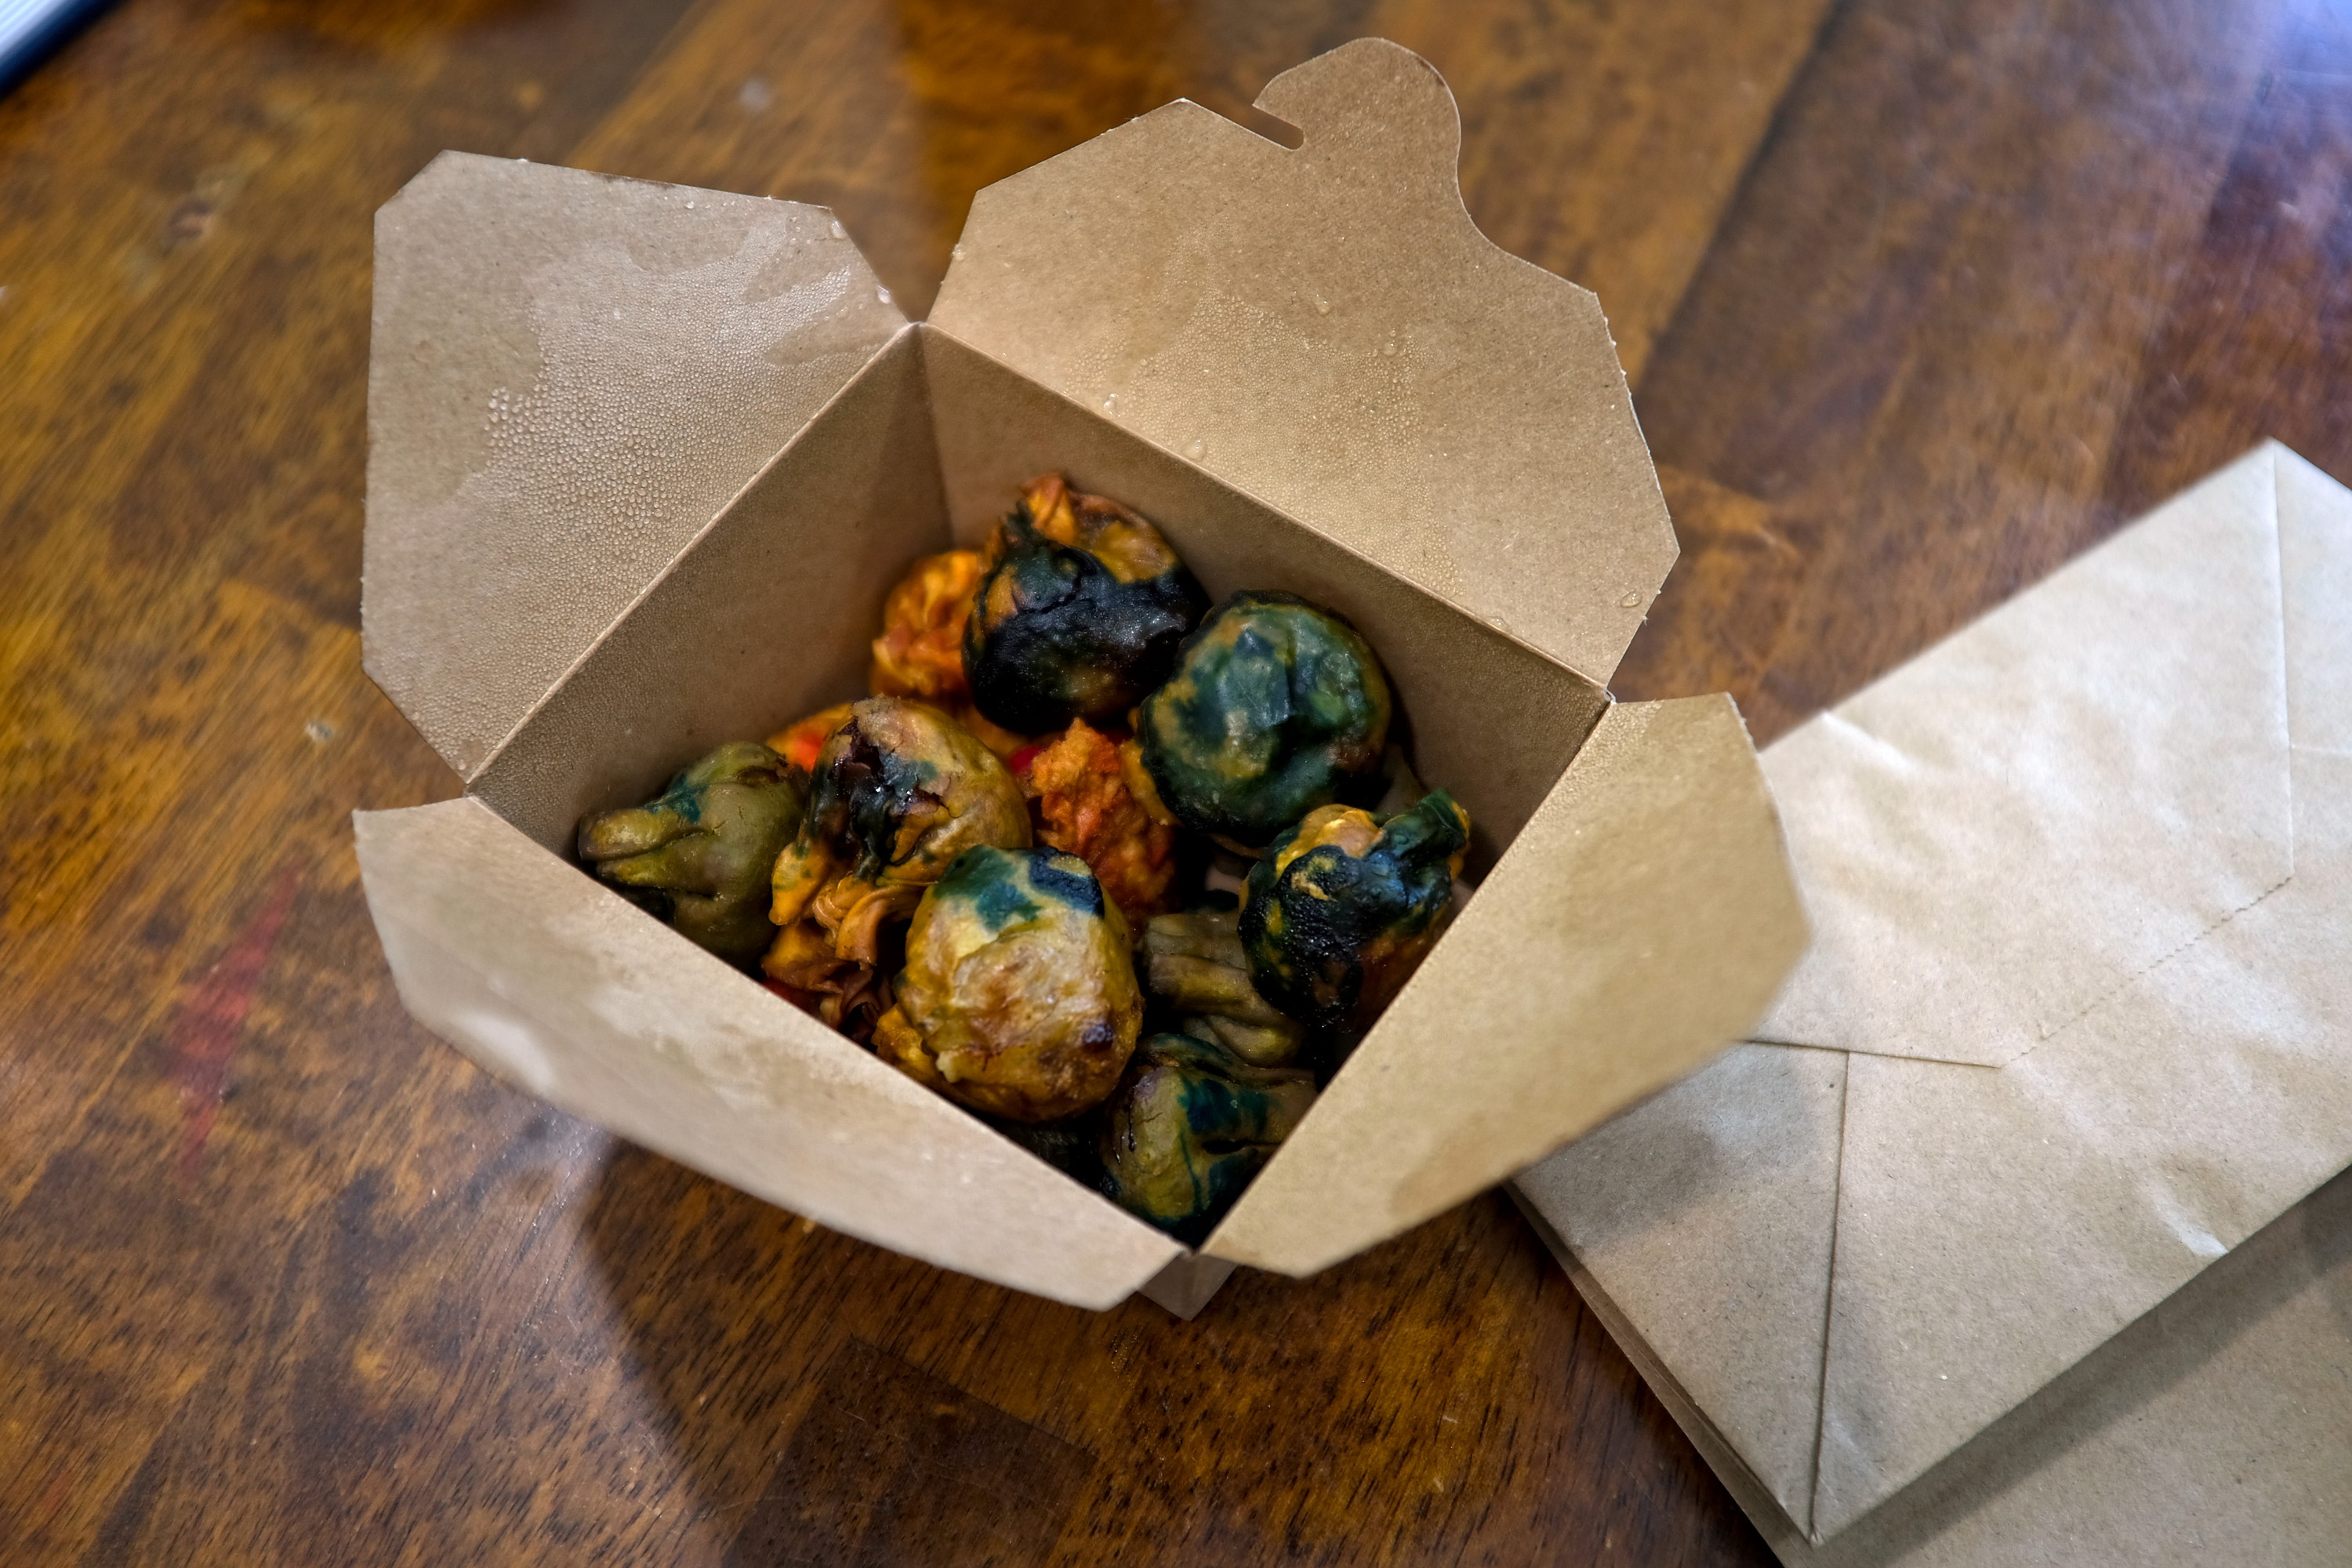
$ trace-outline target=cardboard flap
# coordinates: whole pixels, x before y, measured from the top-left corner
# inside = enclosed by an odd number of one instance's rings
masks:
[[[1782,738],[1765,757],[1818,938],[1759,1031],[1768,1040],[1998,1067],[2066,1028],[2164,956],[2260,900],[2293,870],[2275,458],[2264,447],[2214,475],[1872,686]]]
[[[2282,889],[2136,979],[2115,1002],[2000,1072],[1858,1055],[1852,1058],[1813,1530],[1826,1537],[1867,1513],[2352,1161],[2352,991],[2339,982],[2352,941],[2352,757],[2295,753],[2296,874]]]
[[[538,846],[477,800],[464,798],[405,810],[355,815],[365,893],[404,1004],[422,1023],[493,1073],[575,1114],[752,1194],[842,1231],[971,1275],[1086,1308],[1107,1309],[1155,1278],[1182,1248],[675,933]]]
[[[1845,1054],[1744,1045],[1517,1177],[1517,1188],[1582,1266],[1580,1285],[1606,1295],[1616,1316],[1632,1324],[1749,1477],[1800,1526],[1810,1523],[1814,1488],[1848,1067]]]
[[[378,213],[362,617],[366,669],[450,764],[467,778],[621,611],[905,322],[861,257],[824,208],[445,153]]]
[[[1498,249],[1474,226],[1457,189],[1458,112],[1434,68],[1402,47],[1366,38],[1277,77],[1258,101],[1303,132],[1294,152],[1185,100],[1174,102],[980,193],[930,321],[934,326],[1153,441],[1605,685],[1675,557],[1676,544],[1606,323],[1592,294]]]
[[[1301,1276],[1391,1236],[1501,1180],[1691,1070],[1751,1027],[1804,946],[1807,934],[1769,795],[1741,720],[1727,697],[1613,706],[1441,943],[1324,1093],[1321,1101],[1208,1240],[1206,1253]]]

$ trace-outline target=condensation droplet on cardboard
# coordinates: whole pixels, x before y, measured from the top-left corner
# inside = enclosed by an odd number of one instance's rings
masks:
[[[878,302],[887,305],[892,303],[892,295],[887,287],[877,287],[877,296]]]
[[[1102,407],[1107,414],[1116,416],[1118,402],[1117,395],[1113,394],[1106,397],[1102,403]]]
[[[1184,455],[1189,460],[1199,461],[1205,457],[1205,441],[1196,437],[1184,448]]]
[[[1318,314],[1328,315],[1331,311],[1332,306],[1328,300],[1318,297],[1314,301],[1316,310]]]
[[[830,234],[833,238],[838,240],[846,238],[846,233],[843,225],[836,219],[830,223],[829,227]]]
[[[1621,607],[1631,608],[1639,607],[1642,603],[1642,595],[1638,592],[1629,592],[1619,600]]]
[[[1385,356],[1394,356],[1398,351],[1398,346],[1393,341],[1383,343],[1381,353]]]

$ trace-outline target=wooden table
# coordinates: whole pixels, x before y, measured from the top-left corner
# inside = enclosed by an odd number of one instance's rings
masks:
[[[1244,1275],[1191,1326],[1140,1302],[1094,1317],[942,1274],[796,1220],[549,1111],[471,1068],[400,1010],[359,895],[347,812],[448,796],[457,783],[360,672],[357,638],[371,213],[439,148],[457,147],[832,204],[910,313],[927,309],[972,190],[1180,93],[1238,117],[1275,70],[1364,32],[1423,50],[1463,100],[1466,199],[1496,241],[1600,291],[1684,536],[1684,561],[1617,684],[1630,696],[1732,689],[1765,742],[2266,435],[2352,478],[2352,23],[2325,0],[2097,5],[2060,0],[1345,0],[1132,5],[610,0],[127,0],[0,106],[0,1555],[12,1563],[1762,1563],[1762,1547],[1501,1197],[1486,1198],[1307,1283]]]

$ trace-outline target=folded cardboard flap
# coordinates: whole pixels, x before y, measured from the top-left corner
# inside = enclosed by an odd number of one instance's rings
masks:
[[[1752,1020],[1804,937],[1752,752],[1727,700],[1610,709],[1601,683],[1673,557],[1672,538],[1606,331],[1590,295],[1496,251],[1470,226],[1452,181],[1457,124],[1443,82],[1405,50],[1367,42],[1301,68],[1268,92],[1307,128],[1303,158],[1181,104],[984,197],[941,308],[960,330],[900,325],[823,212],[477,159],[443,158],[387,210],[371,388],[368,667],[471,783],[468,801],[361,819],[369,895],[411,1010],[496,1072],[687,1163],[852,1234],[1024,1289],[1094,1306],[1137,1289],[1189,1313],[1241,1258],[1301,1273],[1373,1244],[1480,1188],[1687,1068]],[[1056,468],[1154,517],[1213,594],[1271,585],[1345,612],[1383,655],[1420,769],[1471,810],[1483,893],[1217,1236],[1220,1257],[1192,1256],[616,899],[560,858],[583,812],[649,795],[686,758],[856,694],[882,597],[910,558],[984,529],[1023,479]],[[1177,438],[1031,355],[1169,307],[1151,246],[1246,264],[1221,283],[1324,281],[1331,333],[1304,354],[1215,310],[1181,327],[1189,348],[1125,381],[1160,410],[1248,410],[1224,435]],[[1229,182],[1219,201],[1178,203],[1115,267],[1089,273],[1084,246],[1011,267],[1001,219],[1046,191],[1100,213],[1147,171]],[[1252,466],[1288,442],[1312,460],[1282,472]]]
[[[682,763],[730,741],[766,736],[814,710],[866,694],[869,644],[887,589],[915,557],[949,547],[916,329],[908,329],[830,403],[604,633],[480,771],[472,791],[540,843],[564,853],[583,814],[652,796]]]
[[[656,925],[625,900],[541,848],[477,800],[464,798],[405,810],[357,814],[355,825],[365,892],[404,1003],[421,1022],[500,1078],[639,1143],[790,1210],[950,1268],[1084,1307],[1106,1309],[1153,1279],[1182,1248],[716,959]]]
[[[1780,1510],[1803,1528],[1811,1519],[1848,1061],[1844,1053],[1740,1044],[1706,1068],[1515,1178],[1522,1205],[1543,1215],[1580,1260],[1570,1271],[1622,1344],[1641,1344],[1643,1373],[1689,1432],[1704,1428]]]
[[[1122,425],[1606,685],[1675,558],[1675,540],[1600,304],[1590,292],[1499,249],[1475,226],[1458,192],[1459,115],[1449,89],[1426,60],[1386,40],[1360,39],[1281,74],[1257,101],[1301,130],[1302,145],[1288,150],[1188,101],[1170,104],[979,193],[930,322],[1041,384],[1111,413]]]
[[[452,766],[467,778],[605,627],[810,417],[905,324],[861,256],[824,208],[445,152],[377,215],[362,616],[366,669]]]
[[[2344,1173],[1940,1463],[1930,1476],[1826,1542],[1805,1536],[1677,1380],[1674,1361],[1652,1346],[1523,1192],[1519,1203],[1591,1308],[1753,1521],[1777,1557],[1791,1568],[2053,1568],[2129,1561],[2154,1568],[2209,1568],[2216,1563],[2260,1562],[2274,1568],[2337,1568],[2352,1533],[2352,1492],[2339,1484],[2352,1443],[2352,1399],[2313,1396],[2352,1382],[2352,1175]]]

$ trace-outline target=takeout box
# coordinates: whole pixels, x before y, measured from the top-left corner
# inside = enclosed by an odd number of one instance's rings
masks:
[[[1518,1178],[1584,1293],[1788,1564],[2345,1561],[2343,1481],[2352,1451],[2352,1350],[2342,1297],[2283,1311],[2280,1302],[2344,1254],[2347,1196],[2307,1198],[2352,1161],[2352,490],[2273,442],[2226,468],[1910,663],[1780,739],[1765,754],[1817,938],[1750,1042]]]
[[[1179,100],[980,194],[929,321],[908,323],[824,209],[453,153],[440,156],[378,215],[364,606],[366,668],[467,783],[462,799],[356,817],[366,893],[404,1000],[418,1019],[498,1075],[620,1134],[830,1226],[988,1280],[1099,1309],[1139,1289],[1189,1314],[1237,1263],[1306,1275],[1444,1210],[1692,1069],[1754,1023],[1805,941],[1774,815],[1741,721],[1726,698],[1614,706],[1604,687],[1675,558],[1675,540],[1607,328],[1592,295],[1494,247],[1461,204],[1454,100],[1418,56],[1366,39],[1277,77],[1259,102],[1303,133],[1294,151]],[[1030,476],[1055,469],[1152,518],[1211,592],[1278,586],[1338,607],[1365,632],[1390,670],[1417,766],[1471,811],[1473,899],[1431,957],[1196,1256],[624,902],[566,858],[583,813],[647,797],[687,759],[859,694],[883,595],[913,557],[980,537]]]

